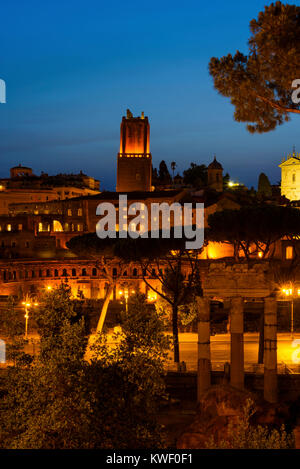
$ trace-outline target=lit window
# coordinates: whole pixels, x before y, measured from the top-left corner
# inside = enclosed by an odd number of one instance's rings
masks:
[[[18,230],[21,231],[22,231],[23,226],[21,225],[23,224],[18,224]]]
[[[82,216],[82,208],[79,208],[78,211],[78,216]]]
[[[70,216],[72,216],[72,210],[70,209],[67,210],[67,215]]]
[[[53,220],[53,231],[56,232],[62,232],[63,230],[62,226],[60,222],[61,221],[56,220]]]
[[[7,231],[11,231],[11,224],[8,224],[7,227]]]
[[[293,246],[287,246],[285,252],[285,258],[288,259],[293,259]]]

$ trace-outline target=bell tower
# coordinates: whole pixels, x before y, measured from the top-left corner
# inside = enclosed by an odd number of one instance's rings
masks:
[[[223,168],[221,164],[216,160],[216,156],[214,156],[214,158],[213,162],[209,164],[207,168],[208,186],[213,189],[219,192],[223,192]]]
[[[152,163],[152,157],[150,151],[150,127],[148,117],[145,117],[143,111],[140,117],[133,117],[131,112],[127,109],[127,116],[122,118],[120,133],[120,150],[117,161],[117,183],[116,192],[146,191],[151,191]]]

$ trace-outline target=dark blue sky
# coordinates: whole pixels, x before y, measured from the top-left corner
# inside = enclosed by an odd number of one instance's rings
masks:
[[[246,52],[249,33],[249,23],[264,7],[266,0],[232,1],[145,1],[59,0],[46,1],[36,0],[10,0],[2,4],[0,39],[1,43],[0,76],[7,83],[7,104],[0,104],[0,137],[1,177],[7,176],[10,167],[20,163],[32,167],[37,175],[42,170],[49,173],[83,171],[100,179],[102,189],[115,189],[116,157],[119,147],[119,131],[121,118],[129,107],[135,116],[142,111],[150,117],[151,131],[150,146],[155,167],[163,158],[168,164],[175,159],[181,172],[192,162],[208,164],[212,159],[214,153],[233,179],[256,186],[259,172],[266,172],[273,184],[281,178],[278,165],[285,154],[291,151],[293,144],[300,152],[299,117],[268,134],[250,135],[243,125],[233,121],[233,109],[228,100],[217,94],[208,73],[208,62],[212,56],[221,56],[239,49]]]

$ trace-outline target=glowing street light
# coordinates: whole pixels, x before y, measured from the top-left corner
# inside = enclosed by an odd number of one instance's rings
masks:
[[[127,313],[128,311],[128,303],[129,293],[127,289],[125,291],[124,289],[124,293],[121,289],[119,292],[120,297],[121,296],[124,295],[126,310]]]
[[[24,304],[25,314],[24,316],[25,320],[25,340],[27,340],[28,336],[28,326],[29,314],[29,310],[31,307],[32,306],[37,306],[39,305],[38,302],[31,303],[29,299],[30,297],[28,296],[22,303],[23,306]]]
[[[281,292],[287,297],[289,298],[290,296],[291,306],[291,337],[293,340],[294,336],[294,298],[299,297],[300,295],[300,289],[297,289],[297,292],[294,292],[294,289],[291,287],[287,288],[282,288]]]

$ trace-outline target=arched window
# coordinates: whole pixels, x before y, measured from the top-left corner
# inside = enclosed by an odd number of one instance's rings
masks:
[[[46,277],[51,277],[51,274],[50,269],[47,269],[46,272]]]
[[[43,272],[40,268],[39,273],[39,277],[42,277],[43,276]]]
[[[54,276],[57,277],[58,277],[58,271],[56,268],[54,271]]]
[[[134,268],[133,271],[133,276],[137,276],[137,268]]]
[[[67,276],[67,269],[64,268],[62,274],[62,276],[65,276],[63,277]]]
[[[35,276],[35,271],[33,270],[31,271],[32,275],[32,278],[36,277]]]
[[[113,276],[117,276],[117,269],[115,268],[113,268]]]
[[[127,272],[126,269],[123,273],[123,276],[127,276]]]
[[[87,275],[86,268],[83,268],[82,271],[82,276],[86,276]]]
[[[62,232],[63,230],[63,228],[61,222],[57,220],[53,220],[53,231],[56,232]]]
[[[92,276],[96,276],[97,274],[97,269],[94,267],[92,270]]]
[[[74,268],[72,268],[72,276],[76,276],[76,269]]]

